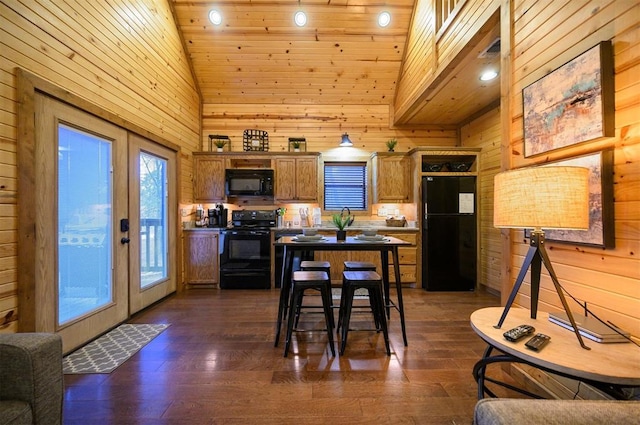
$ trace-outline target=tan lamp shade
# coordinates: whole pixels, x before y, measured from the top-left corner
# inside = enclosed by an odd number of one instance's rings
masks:
[[[525,168],[503,172],[495,176],[494,183],[494,226],[500,228],[564,229],[576,229],[587,230],[589,226],[589,194],[588,179],[589,169],[581,167],[559,166],[541,166],[532,168]]]

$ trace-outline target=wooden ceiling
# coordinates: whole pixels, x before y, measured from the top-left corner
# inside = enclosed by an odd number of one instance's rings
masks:
[[[214,2],[201,0],[172,0],[179,29],[182,33],[204,104],[254,104],[351,105],[393,104],[396,84],[400,69],[414,5],[414,0],[300,0],[223,0]],[[443,101],[437,102],[441,111],[445,105],[446,114],[430,114],[427,99],[421,98],[422,103],[403,124],[454,124],[463,121],[459,102],[445,101],[458,96],[446,95],[446,86],[437,89]],[[307,13],[308,24],[300,29],[293,22],[294,13],[300,9]],[[378,27],[377,18],[381,11],[389,11],[392,16],[390,25],[385,28]],[[214,8],[222,12],[222,25],[215,26],[208,21],[209,11]],[[469,66],[460,68],[458,77],[447,79],[453,81],[470,81],[470,71]],[[464,88],[465,96],[474,96],[468,85]],[[499,88],[495,98],[499,98]]]

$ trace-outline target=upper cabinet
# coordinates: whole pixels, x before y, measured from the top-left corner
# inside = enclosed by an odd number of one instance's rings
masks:
[[[194,159],[194,202],[204,203],[223,202],[228,202],[225,192],[225,170],[229,168],[239,169],[246,168],[258,169],[263,168],[274,168],[275,182],[275,191],[274,200],[281,202],[297,202],[314,203],[319,201],[319,190],[318,172],[320,153],[260,153],[226,152],[222,153],[196,152],[192,155]]]
[[[406,203],[411,202],[411,195],[412,191],[411,180],[411,158],[403,153],[387,153],[380,152],[372,154],[373,178],[373,203]]]
[[[225,199],[225,170],[226,166],[225,157],[211,154],[203,155],[194,154],[194,198],[196,202],[223,202]]]
[[[319,154],[310,155],[309,154],[283,157],[277,157],[274,159],[275,177],[275,200],[282,202],[318,202],[318,170]]]

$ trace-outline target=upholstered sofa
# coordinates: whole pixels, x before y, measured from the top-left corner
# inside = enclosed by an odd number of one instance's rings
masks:
[[[62,341],[58,335],[41,333],[17,333],[13,334],[0,334],[0,425],[9,424],[40,424],[53,425],[62,423],[63,388],[62,353]]]
[[[476,405],[474,415],[474,425],[513,425],[517,424],[538,425],[611,425],[617,424],[634,425],[640,425],[640,401],[592,400],[543,400],[521,399],[497,399],[481,399]]]

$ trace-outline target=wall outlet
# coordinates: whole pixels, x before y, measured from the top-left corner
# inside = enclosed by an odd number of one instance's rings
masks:
[[[378,213],[377,215],[381,217],[386,217],[387,215],[387,209],[385,208],[380,208],[378,209]]]

